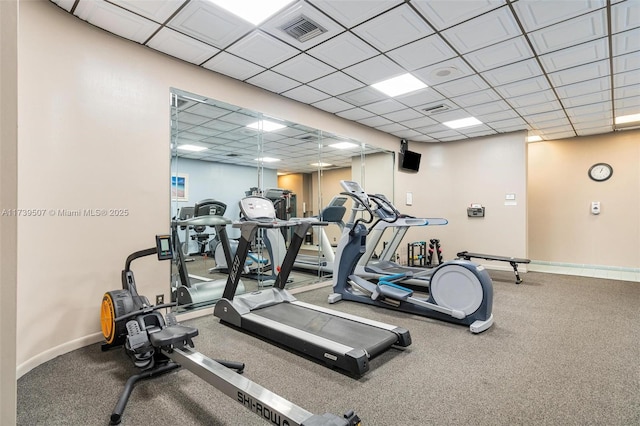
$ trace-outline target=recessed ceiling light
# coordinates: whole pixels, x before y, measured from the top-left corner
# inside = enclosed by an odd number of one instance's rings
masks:
[[[333,166],[333,164],[320,162],[318,163],[311,163],[310,166],[317,167],[326,167]]]
[[[452,129],[456,129],[474,126],[478,125],[483,123],[474,117],[469,117],[467,118],[461,119],[444,122],[442,124]]]
[[[526,141],[529,142],[537,142],[542,141],[542,139],[541,137],[537,135],[535,135],[527,137]]]
[[[258,25],[273,15],[287,5],[293,2],[293,0],[241,0],[208,0],[211,2],[237,16],[249,22],[254,25]]]
[[[402,95],[411,92],[428,87],[427,85],[412,75],[410,74],[405,74],[372,85],[372,87],[382,92],[391,97]]]
[[[259,161],[267,163],[269,163],[281,161],[280,159],[269,157],[259,157],[261,158],[256,158],[255,161]]]
[[[188,144],[183,144],[185,145],[178,145],[177,149],[179,150],[197,152],[203,151],[207,149],[207,147],[201,146],[192,145]]]
[[[358,147],[358,145],[354,143],[348,142],[340,142],[332,144],[331,144],[328,146],[334,148],[339,149],[349,149]]]
[[[261,120],[256,122],[255,122],[248,125],[246,127],[258,130],[266,131],[267,132],[278,130],[286,127],[286,126],[279,123],[277,123],[265,120]]]
[[[615,125],[631,123],[640,121],[640,114],[631,114],[633,115],[628,115],[615,117]]]

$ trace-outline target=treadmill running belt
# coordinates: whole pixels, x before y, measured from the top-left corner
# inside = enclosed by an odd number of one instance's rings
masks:
[[[290,303],[281,303],[252,311],[252,313],[304,331],[351,347],[365,349],[373,357],[393,345],[398,339],[397,335],[393,332],[320,312]]]

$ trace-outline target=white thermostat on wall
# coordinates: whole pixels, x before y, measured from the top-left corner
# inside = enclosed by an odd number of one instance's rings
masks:
[[[597,215],[600,214],[601,209],[600,208],[600,202],[598,201],[593,201],[595,202],[591,202],[591,212],[593,215]]]

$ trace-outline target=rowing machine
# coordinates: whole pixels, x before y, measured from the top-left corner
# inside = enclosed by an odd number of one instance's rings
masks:
[[[508,257],[498,256],[486,254],[475,253],[471,253],[467,251],[463,251],[458,253],[457,252],[457,257],[466,260],[471,260],[471,258],[477,258],[486,260],[497,261],[509,262],[513,269],[516,279],[516,284],[520,284],[522,281],[518,271],[518,263],[529,264],[531,259]]]
[[[110,424],[119,424],[131,392],[138,381],[159,376],[182,366],[218,389],[270,423],[284,425],[325,426],[360,426],[360,418],[351,410],[341,417],[331,414],[315,415],[240,375],[244,368],[244,363],[229,361],[213,360],[194,350],[193,338],[198,335],[198,329],[179,324],[174,314],[170,312],[163,316],[158,310],[177,305],[173,303],[152,306],[146,297],[138,294],[133,273],[130,268],[131,262],[138,258],[154,254],[161,260],[173,258],[169,235],[156,236],[156,247],[136,252],[128,257],[122,275],[122,290],[109,291],[103,297],[101,309],[101,323],[105,341],[101,349],[106,350],[121,345],[142,372],[130,377],[110,417]]]

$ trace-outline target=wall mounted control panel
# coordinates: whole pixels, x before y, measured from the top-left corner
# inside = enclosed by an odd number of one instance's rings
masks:
[[[485,215],[485,207],[476,204],[472,204],[471,207],[467,207],[467,216],[470,217],[484,217]]]
[[[592,202],[591,203],[591,212],[593,215],[597,215],[600,214],[601,210],[600,203],[599,201],[594,201]]]

